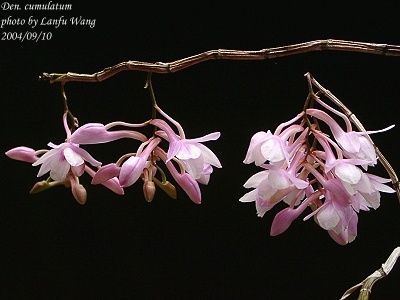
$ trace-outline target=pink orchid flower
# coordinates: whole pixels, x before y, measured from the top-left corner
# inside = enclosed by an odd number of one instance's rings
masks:
[[[255,189],[247,193],[238,200],[242,202],[256,202],[257,215],[261,217],[269,210],[280,201],[282,200],[291,205],[298,205],[304,196],[304,191],[309,185],[308,181],[304,180],[308,173],[305,172],[298,174],[299,163],[305,158],[305,152],[299,150],[293,158],[290,165],[285,169],[272,164],[264,164],[260,166],[268,170],[259,172],[249,178],[244,185],[245,188],[253,188]]]
[[[294,176],[287,171],[282,169],[271,169],[256,173],[248,179],[244,185],[245,188],[254,188],[253,190],[242,196],[239,200],[241,202],[256,202],[257,215],[261,217],[281,200],[285,198],[285,202],[292,202],[299,203],[302,196],[301,191],[305,189],[309,184],[309,183]],[[285,197],[289,195],[292,197]]]
[[[353,158],[358,158],[363,159],[369,161],[369,165],[373,165],[376,164],[377,158],[375,150],[373,145],[365,136],[365,135],[382,132],[389,130],[395,126],[393,125],[388,127],[381,130],[362,132],[356,132],[351,130],[350,125],[346,126],[348,131],[344,131],[338,123],[330,116],[325,112],[321,110],[309,108],[305,111],[308,115],[313,116],[325,122],[329,127],[335,139],[345,152],[349,154]]]
[[[170,161],[174,156],[185,164],[185,168],[192,177],[202,183],[208,183],[209,177],[212,171],[212,166],[219,168],[223,167],[216,155],[207,147],[201,143],[212,140],[217,140],[220,136],[220,132],[215,132],[199,138],[191,139],[186,139],[182,126],[180,124],[165,113],[157,106],[157,110],[166,118],[177,127],[179,134],[178,136],[174,131],[164,120],[158,119],[153,119],[150,123],[163,130],[155,132],[157,134],[165,139],[169,142],[169,148],[167,154],[167,161]]]
[[[39,177],[50,171],[50,177],[56,181],[63,181],[66,177],[70,170],[74,175],[79,177],[83,174],[85,167],[85,160],[94,166],[99,166],[102,164],[93,158],[88,152],[80,148],[79,145],[71,142],[71,132],[67,124],[67,114],[63,114],[63,119],[64,127],[67,135],[66,142],[58,145],[51,143],[47,145],[54,148],[44,154],[31,165],[36,166],[41,165],[37,176]]]
[[[325,161],[323,168],[325,173],[332,171],[343,183],[354,184],[358,183],[361,178],[362,172],[356,165],[364,165],[370,162],[360,159],[353,159],[343,158],[343,153],[337,144],[327,137],[323,135],[318,132],[313,133],[325,151],[324,152],[316,151],[314,153],[321,156]],[[336,158],[334,154],[330,145],[334,146],[338,157]]]
[[[297,140],[297,142],[291,145],[288,143],[289,138],[294,137],[299,132],[304,130],[303,126],[294,124],[282,131],[283,127],[287,126],[298,120],[303,115],[300,114],[288,122],[280,124],[273,135],[269,129],[267,132],[261,131],[253,135],[245,158],[243,163],[249,164],[254,162],[258,166],[268,161],[272,164],[280,165],[284,162],[289,163],[290,157],[289,153],[297,146],[301,146],[301,141],[304,136],[302,134],[302,138]]]

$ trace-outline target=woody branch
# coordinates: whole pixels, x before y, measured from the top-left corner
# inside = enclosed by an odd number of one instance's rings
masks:
[[[65,73],[44,73],[38,78],[51,83],[58,82],[67,82],[71,81],[80,82],[99,82],[107,79],[122,71],[139,71],[155,73],[173,73],[206,61],[219,59],[230,60],[265,60],[305,53],[309,52],[329,50],[334,51],[344,51],[364,53],[389,56],[400,56],[400,45],[394,45],[370,43],[352,41],[329,39],[324,40],[317,40],[303,43],[251,51],[221,49],[208,51],[195,55],[168,63],[160,62],[153,63],[137,61],[132,61],[122,62],[114,66],[108,67],[101,71],[91,74],[80,74],[71,72]]]

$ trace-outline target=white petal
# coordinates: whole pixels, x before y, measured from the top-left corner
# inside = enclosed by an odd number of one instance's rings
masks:
[[[321,208],[317,215],[318,222],[321,227],[326,230],[330,230],[336,227],[336,226],[339,222],[340,218],[338,214],[332,205],[325,205],[327,206]]]
[[[242,196],[239,200],[241,202],[254,202],[256,199],[257,194],[257,190],[255,189],[251,191]]]
[[[354,131],[348,132],[344,132],[344,131],[339,134],[338,134],[333,132],[337,141],[344,150],[351,153],[356,153],[360,151],[360,142],[359,137]]]
[[[261,152],[265,159],[266,159],[272,162],[277,162],[281,161],[285,159],[285,155],[282,148],[279,140],[276,140],[281,138],[273,136],[270,138],[265,142],[261,145]]]
[[[65,160],[53,158],[52,162],[51,160],[51,165],[50,176],[53,180],[57,181],[61,181],[64,180],[67,174],[70,169],[70,164]]]
[[[269,174],[268,175],[268,180],[271,186],[277,189],[284,189],[290,186],[291,182],[290,181],[283,173],[278,170],[270,170]]]
[[[262,142],[266,140],[269,136],[272,136],[272,133],[270,131],[266,132],[262,131],[258,132],[252,136],[246,156],[243,162],[247,164],[254,162],[257,164],[255,165],[260,165],[265,162],[265,158],[262,155],[260,151],[260,146]]]
[[[376,191],[376,192],[369,194],[360,193],[368,204],[375,209],[377,209],[380,205],[380,193]]]
[[[195,159],[191,159],[183,160],[182,158],[182,162],[184,163],[186,171],[196,180],[200,178],[203,173],[204,165],[204,160],[202,156],[199,157]]]
[[[47,160],[51,158],[51,157],[59,152],[59,150],[57,149],[51,149],[51,150],[42,155],[37,161],[32,164],[32,166],[36,166],[43,163]]]
[[[340,162],[336,165],[335,170],[335,174],[342,180],[351,184],[357,184],[361,178],[361,170],[354,165],[348,163]]]
[[[81,156],[74,152],[71,148],[68,147],[64,149],[63,152],[65,158],[71,166],[78,166],[84,163],[84,161]]]
[[[261,181],[262,181],[267,178],[269,172],[267,169],[266,171],[262,171],[257,173],[253,175],[245,182],[244,187],[247,188],[257,188]]]
[[[220,168],[222,167],[220,162],[216,155],[207,147],[205,145],[198,143],[197,146],[200,149],[206,163],[208,163],[218,168]]]
[[[197,158],[201,155],[201,151],[199,147],[196,146],[198,145],[185,141],[186,140],[182,140],[178,142],[182,144],[181,145],[178,152],[176,153],[176,157],[180,159],[186,160],[187,159],[193,159]]]

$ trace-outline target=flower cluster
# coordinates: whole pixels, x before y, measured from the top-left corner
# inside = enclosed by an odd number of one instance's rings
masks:
[[[240,198],[240,202],[255,202],[257,214],[260,218],[280,202],[285,202],[288,206],[276,214],[271,226],[270,234],[274,236],[282,233],[290,226],[292,222],[304,212],[307,207],[311,208],[312,212],[304,217],[304,221],[313,217],[317,224],[328,232],[332,239],[340,244],[346,244],[353,241],[357,235],[358,214],[360,210],[367,211],[371,208],[376,209],[380,206],[380,192],[393,193],[393,189],[385,185],[390,180],[368,173],[368,168],[377,165],[377,154],[368,134],[388,130],[394,126],[378,131],[353,131],[350,119],[340,112],[329,106],[314,94],[315,101],[322,105],[322,109],[306,108],[297,116],[291,120],[278,126],[274,133],[261,131],[253,135],[245,158],[243,163],[259,166],[262,170],[252,176],[245,182],[244,187],[252,190]],[[338,117],[343,118],[346,129],[342,128],[337,121]],[[322,128],[327,128],[325,133]]]
[[[141,124],[132,124],[118,121],[105,125],[98,123],[91,123],[83,125],[72,132],[67,123],[68,111],[63,114],[63,122],[67,137],[64,143],[57,145],[49,143],[50,150],[36,150],[23,146],[14,148],[6,152],[7,156],[14,159],[31,163],[34,167],[41,165],[37,177],[50,173],[48,179],[36,183],[30,193],[36,193],[57,185],[63,185],[71,188],[73,196],[79,203],[84,204],[87,198],[86,190],[78,179],[85,173],[89,174],[92,178],[92,184],[101,184],[118,194],[124,194],[124,188],[131,186],[140,179],[143,181],[143,191],[146,201],[153,201],[156,189],[156,185],[166,192],[171,198],[176,198],[176,187],[166,179],[166,175],[158,163],[162,161],[176,182],[186,193],[193,202],[199,204],[201,203],[201,194],[199,183],[207,185],[214,167],[221,168],[221,163],[213,152],[201,143],[219,138],[220,132],[215,132],[200,138],[192,139],[186,139],[182,126],[155,105],[155,109],[167,120],[156,118]],[[141,142],[135,153],[124,154],[117,162],[104,165],[92,157],[81,145],[106,143],[125,138],[129,138]],[[153,136],[149,137],[131,128],[139,128],[153,124],[155,129]],[[168,144],[168,151],[163,150],[160,144],[164,139]],[[111,130],[116,126],[125,128],[117,130]],[[161,179],[157,178],[155,174],[161,174]],[[171,125],[176,126],[177,134]]]

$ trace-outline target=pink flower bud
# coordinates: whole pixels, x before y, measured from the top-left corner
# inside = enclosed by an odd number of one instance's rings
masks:
[[[5,153],[9,158],[16,160],[24,161],[27,162],[32,163],[36,162],[39,158],[35,153],[35,150],[24,146],[20,146],[9,150]]]
[[[115,193],[119,195],[124,195],[124,190],[120,185],[118,178],[114,177],[102,183],[102,185],[106,187]]]
[[[193,202],[197,204],[201,204],[201,193],[199,185],[197,181],[195,180],[187,173],[182,174],[177,171],[173,165],[171,161],[170,161],[166,163],[168,169],[175,180],[181,187],[186,193]]]
[[[100,183],[115,193],[120,195],[124,195],[124,191],[122,187],[120,185],[118,178],[114,177],[110,178],[112,179],[107,179],[101,178],[102,174],[98,175],[98,180],[103,182]],[[97,173],[93,172],[95,171],[86,165],[85,170],[90,176],[94,177]],[[116,166],[114,165],[116,164],[111,164],[104,166],[100,169],[104,168],[108,168],[113,169],[113,165]],[[119,173],[119,168],[115,167],[116,171]],[[93,183],[93,179],[91,184],[96,184],[98,183]],[[104,179],[106,181],[101,181]]]
[[[110,179],[119,175],[121,167],[117,167],[115,163],[111,163],[101,167],[97,172],[93,175],[92,184],[100,184]]]

